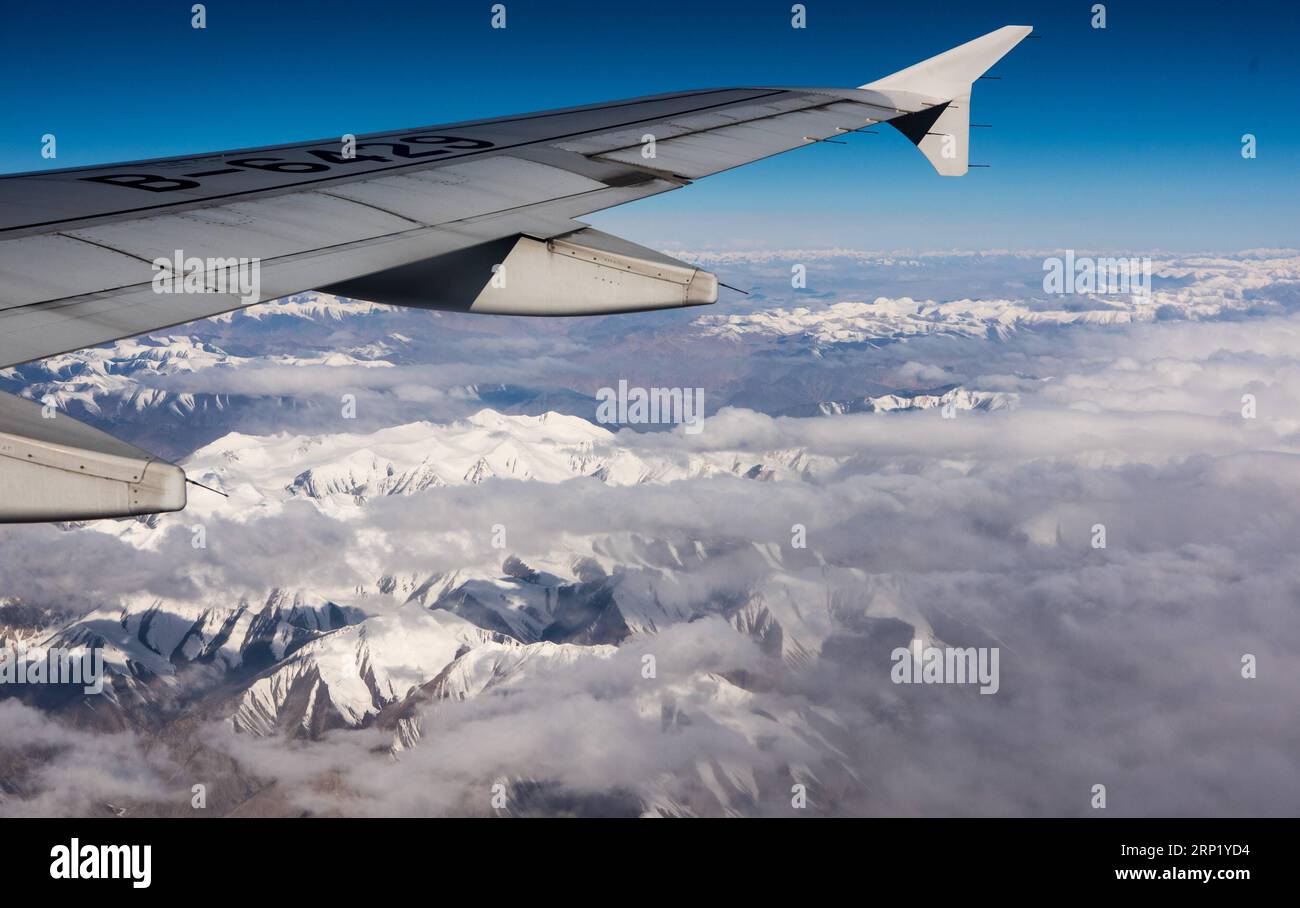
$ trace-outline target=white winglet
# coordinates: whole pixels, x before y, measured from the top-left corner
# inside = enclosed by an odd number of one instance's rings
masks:
[[[976,80],[1033,31],[1031,26],[1006,26],[952,49],[861,87],[878,91],[904,91],[930,99],[930,106],[919,112],[889,121],[914,142],[941,175],[953,176],[966,174],[968,167],[968,156],[971,86]]]

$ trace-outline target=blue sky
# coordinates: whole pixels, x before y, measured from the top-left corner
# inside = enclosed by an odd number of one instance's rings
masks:
[[[994,124],[974,135],[972,161],[993,165],[958,179],[943,179],[894,131],[798,151],[702,181],[698,186],[592,218],[596,223],[642,242],[669,248],[996,248],[1215,249],[1300,245],[1300,152],[1294,88],[1300,81],[1295,39],[1300,13],[1292,2],[1107,3],[1107,29],[1092,29],[1090,2],[878,3],[807,0],[808,29],[790,28],[790,2],[622,4],[507,0],[508,29],[491,29],[490,2],[208,2],[206,31],[190,28],[189,1],[7,5],[1,46],[6,74],[0,89],[0,171],[12,172],[217,150],[498,115],[683,89],[732,85],[858,85],[1005,24],[1032,24],[1042,39],[1024,42],[976,87],[975,121]],[[1260,156],[1246,161],[1240,154],[1242,134],[1256,134]],[[58,160],[40,158],[40,136],[58,136]]]

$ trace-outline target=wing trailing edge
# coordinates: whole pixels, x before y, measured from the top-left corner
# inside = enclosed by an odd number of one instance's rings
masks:
[[[718,298],[717,276],[656,251],[586,226],[573,232],[550,238],[517,235],[324,287],[323,291],[376,303],[487,314],[538,316],[576,316],[620,313],[713,304]]]

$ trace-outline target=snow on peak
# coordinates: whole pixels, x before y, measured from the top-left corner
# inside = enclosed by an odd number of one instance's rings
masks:
[[[870,303],[855,301],[839,302],[823,307],[774,308],[739,314],[700,316],[695,323],[705,335],[736,339],[752,336],[775,338],[799,336],[822,345],[894,340],[938,334],[976,338],[1001,337],[1020,327],[1047,324],[1111,324],[1155,319],[1158,303],[1136,299],[1128,306],[1108,305],[1086,310],[1039,310],[1014,300],[960,300],[941,302],[881,297]]]
[[[579,418],[551,412],[537,416],[509,415],[485,409],[466,419],[447,424],[409,423],[364,434],[250,436],[231,432],[195,452],[183,465],[191,475],[228,492],[240,487],[259,490],[261,497],[272,496],[278,488],[285,496],[356,504],[382,495],[409,494],[446,485],[478,484],[494,477],[558,482],[603,471],[606,476],[640,477],[647,471],[630,453],[609,444],[615,434]],[[610,468],[630,459],[621,469]]]
[[[214,317],[214,320],[229,323],[238,318],[262,320],[279,316],[311,320],[328,320],[340,321],[350,317],[364,316],[375,312],[392,311],[393,307],[369,302],[337,297],[330,294],[314,292],[300,294],[239,309]]]
[[[245,688],[238,700],[230,720],[235,729],[265,735],[294,730],[311,737],[332,726],[358,727],[383,709],[432,679],[463,652],[485,644],[509,645],[506,640],[449,612],[403,608],[330,633],[306,645]]]

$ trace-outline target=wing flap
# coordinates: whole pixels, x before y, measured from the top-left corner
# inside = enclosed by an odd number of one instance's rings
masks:
[[[547,241],[527,236],[508,237],[322,288],[329,293],[385,304],[496,314],[538,316],[573,316],[649,310],[711,304],[717,300],[717,277],[698,268],[617,237],[586,227]]]

